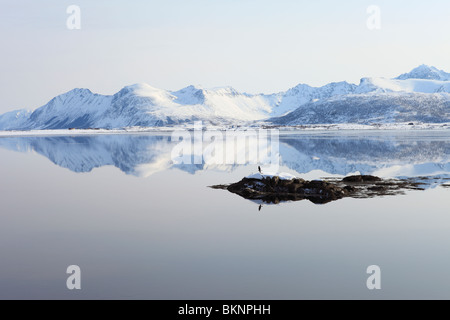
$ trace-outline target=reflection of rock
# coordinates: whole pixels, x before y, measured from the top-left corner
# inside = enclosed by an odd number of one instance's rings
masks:
[[[397,180],[384,180],[378,177],[372,176],[357,175],[348,177],[341,180],[332,179],[307,181],[300,179],[283,180],[276,176],[262,179],[245,178],[238,182],[228,185],[222,185],[212,186],[212,188],[219,189],[224,189],[250,200],[259,200],[268,203],[272,203],[276,204],[285,201],[298,201],[306,199],[317,204],[322,204],[347,197],[360,198],[369,198],[378,196],[403,194],[406,189],[420,190],[424,190],[419,187],[421,183],[411,179]]]

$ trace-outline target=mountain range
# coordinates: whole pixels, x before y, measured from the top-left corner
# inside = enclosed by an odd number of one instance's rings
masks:
[[[206,124],[219,125],[270,124],[284,126],[311,124],[352,123],[364,124],[417,122],[430,123],[443,123],[450,122],[450,74],[431,66],[422,65],[393,79],[381,78],[362,78],[359,85],[343,82],[334,82],[321,87],[314,87],[304,84],[300,84],[286,91],[272,94],[254,94],[242,93],[230,87],[207,89],[197,86],[190,86],[177,91],[169,91],[155,88],[147,84],[137,84],[125,87],[113,95],[103,95],[94,93],[87,89],[75,89],[54,98],[45,105],[33,111],[25,110],[17,110],[0,115],[0,130],[28,130],[81,128],[106,128],[178,126],[201,120]]]

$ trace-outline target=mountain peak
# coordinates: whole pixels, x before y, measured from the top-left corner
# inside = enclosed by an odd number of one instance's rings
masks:
[[[240,95],[240,91],[239,93],[237,90],[230,86],[225,86],[221,87],[215,87],[209,90],[211,92],[213,92],[217,94],[228,95]]]
[[[153,87],[146,83],[137,83],[123,87],[120,91],[132,92],[147,91],[161,90],[154,87]]]
[[[123,87],[119,92],[114,95],[117,97],[122,97],[130,94],[134,96],[145,97],[153,97],[157,96],[161,97],[165,97],[169,99],[172,99],[171,94],[165,90],[157,88],[145,83],[137,83],[135,84]]]
[[[63,96],[80,95],[85,94],[93,94],[92,91],[86,88],[75,88],[71,90],[59,95],[60,96],[62,97]]]
[[[423,64],[422,64],[409,72],[401,75],[394,79],[402,80],[413,79],[436,80],[445,81],[449,81],[450,79],[450,74],[436,68],[436,67]]]
[[[171,93],[176,97],[175,103],[176,102],[183,105],[197,104],[201,104],[205,102],[205,91],[202,86],[196,85],[189,85],[189,86],[179,90]]]
[[[194,91],[200,90],[204,90],[204,88],[200,85],[190,85],[187,87],[183,89],[186,90],[196,90]]]

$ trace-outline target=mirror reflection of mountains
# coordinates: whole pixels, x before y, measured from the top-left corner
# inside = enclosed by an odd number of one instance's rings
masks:
[[[450,174],[450,140],[448,134],[438,135],[412,137],[407,135],[374,135],[364,136],[335,134],[337,135],[288,135],[281,134],[280,139],[280,165],[291,169],[300,174],[308,173],[314,170],[320,170],[329,174],[346,175],[353,173],[386,175],[394,177],[425,176]],[[33,151],[46,157],[55,164],[75,172],[89,172],[96,168],[113,165],[127,174],[143,177],[172,168],[177,168],[193,174],[200,170],[230,171],[237,167],[228,165],[213,166],[204,164],[173,164],[171,157],[172,149],[178,142],[171,141],[170,135],[91,135],[93,136],[5,137],[0,138],[0,147],[21,152],[29,152]]]
[[[300,173],[305,173],[315,170],[321,170],[331,174],[346,175],[357,172],[367,175],[371,174],[394,177],[425,176],[450,173],[450,136],[413,137],[406,135],[395,136],[387,135],[374,135],[362,137],[352,136],[312,136],[304,137],[300,136],[286,137],[281,137],[281,152],[283,159],[283,165]]]

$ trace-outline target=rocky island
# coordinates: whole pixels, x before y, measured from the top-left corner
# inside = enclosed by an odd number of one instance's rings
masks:
[[[246,199],[253,200],[258,200],[264,203],[275,204],[286,201],[298,201],[306,199],[316,204],[322,204],[348,197],[357,198],[370,198],[378,196],[403,194],[407,190],[423,190],[421,181],[412,179],[383,179],[379,177],[368,175],[359,175],[349,176],[342,179],[330,178],[322,180],[313,180],[309,181],[286,174],[256,174],[243,178],[241,181],[227,185],[221,185],[211,186],[211,188],[228,190],[228,191],[239,195]]]

